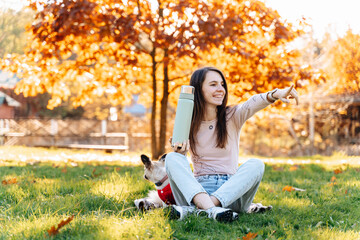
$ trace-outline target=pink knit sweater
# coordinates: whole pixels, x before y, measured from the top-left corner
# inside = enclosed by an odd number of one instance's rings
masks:
[[[211,174],[233,174],[237,171],[238,163],[240,132],[241,128],[247,119],[254,115],[255,113],[271,104],[266,98],[267,93],[261,93],[253,96],[242,104],[234,106],[235,109],[227,111],[229,119],[227,122],[228,140],[225,148],[216,148],[216,133],[215,129],[217,120],[209,121],[203,121],[197,134],[196,138],[197,144],[196,151],[198,156],[194,156],[193,152],[190,152],[194,168],[194,175],[197,176]]]

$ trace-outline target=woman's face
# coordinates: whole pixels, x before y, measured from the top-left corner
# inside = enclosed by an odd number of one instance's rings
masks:
[[[222,104],[226,93],[223,80],[221,76],[218,72],[213,71],[209,71],[206,75],[204,81],[202,85],[202,91],[205,101],[205,103],[211,105],[218,106]]]

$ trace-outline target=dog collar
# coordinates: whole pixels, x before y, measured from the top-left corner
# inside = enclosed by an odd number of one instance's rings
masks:
[[[165,174],[164,178],[154,184],[159,187],[160,186],[168,179],[168,176],[166,175]]]

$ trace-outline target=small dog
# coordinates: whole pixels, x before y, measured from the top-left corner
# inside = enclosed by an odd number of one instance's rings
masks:
[[[134,202],[135,206],[140,210],[144,211],[156,208],[166,207],[166,206],[171,204],[175,204],[175,201],[171,191],[169,180],[165,168],[165,160],[166,154],[162,155],[158,161],[151,161],[149,157],[143,154],[141,155],[141,159],[144,165],[144,178],[154,183],[157,190],[153,190],[149,192],[147,198],[137,199]]]

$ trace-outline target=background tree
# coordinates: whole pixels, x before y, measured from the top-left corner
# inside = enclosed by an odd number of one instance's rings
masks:
[[[34,13],[28,9],[21,11],[15,11],[11,9],[1,9],[0,12],[0,58],[2,58],[7,54],[16,53],[20,54],[24,52],[24,48],[26,43],[25,26],[33,21]]]
[[[146,96],[152,96],[151,105],[152,153],[154,158],[164,152],[169,94],[176,91],[181,84],[188,83],[188,77],[195,68],[205,65],[213,65],[223,69],[229,80],[229,90],[236,96],[231,102],[238,102],[254,93],[263,92],[271,88],[287,86],[293,83],[300,87],[300,80],[306,79],[313,80],[310,70],[299,65],[297,61],[299,53],[287,48],[287,44],[300,35],[302,31],[281,20],[278,13],[268,8],[260,1],[191,1],[164,1],[152,2],[141,0],[134,0],[120,3],[112,0],[95,1],[91,0],[65,0],[53,2],[42,2],[32,1],[30,5],[37,13],[34,23],[29,29],[32,34],[32,39],[27,48],[24,56],[17,56],[4,60],[2,66],[17,73],[23,77],[23,81],[17,86],[17,91],[29,95],[46,92],[50,93],[52,97],[48,103],[50,109],[69,99],[76,106],[82,106],[93,101],[95,97],[106,96],[112,105],[130,103],[132,93],[142,93]],[[160,126],[158,134],[156,121],[158,101],[160,101]]]

